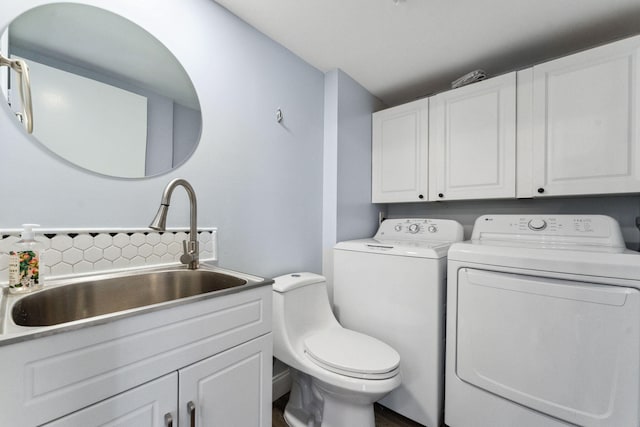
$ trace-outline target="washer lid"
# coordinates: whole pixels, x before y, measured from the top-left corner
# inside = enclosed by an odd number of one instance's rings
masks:
[[[380,379],[391,378],[397,374],[400,358],[399,354],[390,346],[372,337],[350,330],[342,328],[332,328],[312,335],[306,338],[304,342],[305,352],[313,362],[327,370],[343,375],[357,378],[374,379]]]
[[[358,252],[362,252],[411,257],[437,259],[445,257],[452,242],[434,241],[403,241],[381,240],[369,238],[349,241],[340,242],[335,245],[333,249],[340,250]]]

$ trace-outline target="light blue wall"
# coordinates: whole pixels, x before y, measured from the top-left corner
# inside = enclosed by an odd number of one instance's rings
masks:
[[[324,141],[325,197],[324,202],[325,244],[329,249],[339,241],[370,237],[377,229],[379,206],[371,204],[371,114],[380,108],[381,102],[347,74],[340,70],[333,70],[325,74],[325,128]]]
[[[340,70],[333,70],[325,74],[324,158],[323,253],[323,274],[327,277],[330,296],[332,295],[333,247],[338,241],[369,237],[376,231],[378,218],[378,206],[371,204],[371,113],[380,108],[381,102],[344,72]]]
[[[177,166],[187,159],[194,150],[197,145],[201,130],[201,116],[200,111],[175,103],[173,103],[172,156],[172,165]]]
[[[151,176],[171,170],[173,164],[174,150],[174,102],[166,97],[153,97],[155,98],[148,98],[147,107],[147,141],[145,163],[145,176]],[[193,144],[191,148],[193,151]]]
[[[379,110],[382,102],[373,96],[357,82],[344,72],[339,72],[338,77],[338,147],[337,156],[338,162],[337,169],[338,175],[337,198],[337,241],[349,240],[370,237],[376,232],[378,224],[378,213],[381,207],[371,203],[371,152],[372,112]]]
[[[180,176],[190,181],[198,194],[200,226],[219,226],[219,265],[265,276],[273,276],[290,271],[305,270],[319,272],[321,268],[322,206],[323,74],[232,15],[211,0],[163,0],[148,2],[85,0],[86,4],[100,5],[137,23],[154,35],[172,51],[190,75],[200,99],[204,121],[201,141],[193,157],[176,170],[163,176],[139,180],[124,180],[102,177],[80,170],[50,155],[22,131],[3,104],[0,122],[0,227],[17,227],[24,222],[34,222],[46,227],[146,227],[156,211],[163,188],[170,179]],[[169,215],[169,226],[188,225],[188,206],[186,194],[179,189],[174,194]],[[6,0],[0,13],[0,29],[26,9],[45,3],[37,0]],[[276,108],[282,108],[285,117],[281,125],[274,120]]]

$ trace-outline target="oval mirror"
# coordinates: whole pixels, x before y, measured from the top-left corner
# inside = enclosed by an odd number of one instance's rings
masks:
[[[33,106],[33,136],[50,151],[78,166],[103,175],[127,178],[139,178],[164,173],[181,164],[193,153],[200,138],[202,120],[198,98],[189,76],[175,57],[160,41],[136,24],[111,12],[92,6],[69,3],[54,3],[34,8],[17,17],[3,33],[0,49],[11,58],[23,58],[29,65]],[[0,85],[13,113],[21,112],[20,97],[12,87],[18,85],[15,74],[4,72]]]

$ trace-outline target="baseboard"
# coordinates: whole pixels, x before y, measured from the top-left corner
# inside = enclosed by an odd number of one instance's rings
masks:
[[[289,372],[289,369],[285,369],[279,372],[274,372],[272,386],[272,402],[278,399],[290,391],[291,385],[291,380]]]

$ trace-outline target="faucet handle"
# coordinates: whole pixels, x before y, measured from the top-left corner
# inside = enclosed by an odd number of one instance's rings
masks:
[[[183,250],[184,254],[197,255],[199,251],[199,242],[196,240],[184,240],[183,243]]]
[[[183,253],[180,259],[181,263],[189,265],[189,268],[194,269],[198,268],[199,248],[199,242],[196,240],[183,240]]]

